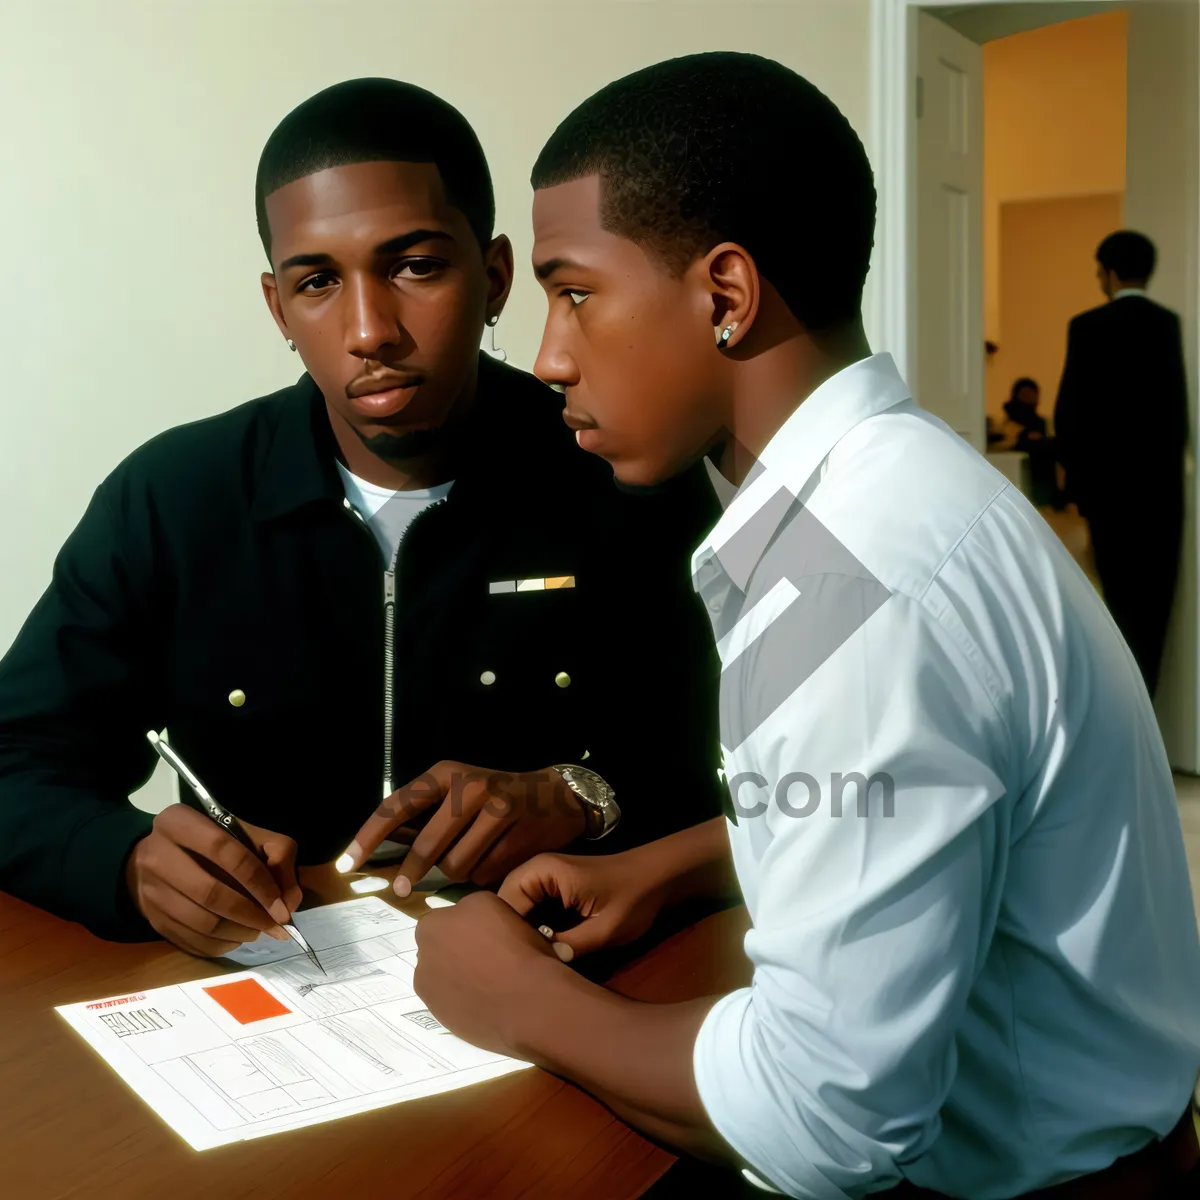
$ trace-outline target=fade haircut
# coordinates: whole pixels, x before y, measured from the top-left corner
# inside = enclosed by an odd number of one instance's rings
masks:
[[[289,113],[272,132],[261,154],[256,177],[255,192],[258,231],[269,261],[271,257],[271,234],[265,208],[266,197],[290,183],[329,168],[376,161],[432,163],[437,167],[448,203],[463,212],[482,250],[491,242],[495,215],[493,186],[483,149],[469,123],[452,105],[420,87],[387,78],[365,78],[338,83],[314,95]]]
[[[1119,231],[1106,237],[1096,251],[1097,262],[1106,270],[1114,272],[1120,281],[1148,281],[1154,271],[1157,257],[1155,245],[1148,237],[1133,231]]]
[[[873,244],[876,202],[873,174],[861,141],[837,107],[811,83],[774,60],[745,53],[713,52],[680,57],[637,71],[605,87],[574,110],[557,128],[537,159],[530,182],[539,190],[597,173],[601,180],[601,221],[604,228],[641,245],[677,277],[697,258],[725,240],[740,244],[752,255],[762,275],[776,288],[797,320],[813,332],[836,327],[858,318]]]

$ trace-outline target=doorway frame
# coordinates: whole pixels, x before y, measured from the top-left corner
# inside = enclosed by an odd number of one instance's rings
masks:
[[[890,351],[903,378],[911,380],[916,356],[916,322],[910,318],[916,303],[916,152],[917,94],[908,81],[914,77],[912,58],[916,50],[918,12],[922,9],[997,6],[1011,0],[870,0],[870,139],[877,191],[876,237],[866,314],[872,344]],[[1022,2],[1058,6],[1090,0],[1022,0]],[[1137,0],[1113,0],[1112,8],[1126,8]]]
[[[890,351],[903,378],[913,382],[916,363],[916,296],[917,96],[914,81],[919,10],[994,6],[1016,2],[1061,9],[1076,3],[1087,6],[1080,15],[1088,15],[1097,8],[1093,0],[870,0],[870,48],[869,143],[877,190],[877,219],[875,248],[864,301],[864,318],[873,349]],[[1169,698],[1159,695],[1155,705],[1163,731],[1168,709],[1183,704],[1185,716],[1166,745],[1173,769],[1193,775],[1200,774],[1200,653],[1189,662],[1180,693]],[[1200,451],[1200,400],[1193,390],[1189,396],[1190,444],[1184,470],[1187,508],[1177,602],[1185,587],[1196,606],[1194,577],[1200,563],[1200,493],[1195,464]],[[1108,0],[1105,7],[1131,12],[1140,0]],[[1200,240],[1200,211],[1194,217],[1193,233]],[[1200,388],[1189,369],[1189,388]],[[1199,5],[1200,0],[1176,0]]]

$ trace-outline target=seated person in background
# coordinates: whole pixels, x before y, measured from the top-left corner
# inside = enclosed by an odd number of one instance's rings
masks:
[[[610,467],[579,448],[564,420],[562,395],[479,352],[483,329],[499,319],[513,278],[511,243],[493,232],[493,188],[481,146],[462,115],[431,93],[389,79],[342,82],[301,104],[269,137],[255,186],[259,229],[270,268],[261,281],[270,315],[307,370],[294,386],[152,439],[110,473],[57,558],[51,583],[0,666],[0,888],[116,940],[167,939],[195,955],[219,955],[289,919],[301,897],[294,866],[331,860],[379,805],[419,830],[397,882],[400,891],[437,865],[447,877],[488,885],[540,849],[633,846],[719,813],[712,632],[690,584],[690,550],[721,512],[706,471],[650,495],[616,488]],[[128,802],[157,762],[145,733],[163,730],[216,799],[245,822],[265,864],[198,812],[175,803],[154,818]],[[225,884],[231,874],[256,900]]]
[[[1020,378],[1013,385],[1009,400],[1005,403],[1006,431],[1012,440],[1014,448],[1026,452],[1033,444],[1046,439],[1047,426],[1045,418],[1037,411],[1040,398],[1040,388],[1035,380],[1028,378]]]
[[[1026,453],[1029,457],[1034,505],[1052,504],[1057,510],[1063,506],[1056,479],[1056,454],[1054,438],[1047,436],[1047,421],[1038,411],[1040,388],[1035,380],[1023,376],[1013,384],[1010,399],[1004,404],[1004,448]]]

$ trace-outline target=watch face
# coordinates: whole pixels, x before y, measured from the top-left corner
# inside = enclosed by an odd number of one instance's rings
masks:
[[[591,840],[602,836],[614,827],[619,819],[619,810],[615,802],[615,794],[609,785],[601,777],[591,770],[574,765],[565,765],[557,769],[582,802],[586,811],[587,835]]]

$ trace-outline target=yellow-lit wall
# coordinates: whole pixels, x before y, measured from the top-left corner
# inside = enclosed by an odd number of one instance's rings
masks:
[[[1000,304],[1004,317],[1004,338],[990,370],[994,377],[1000,405],[1007,399],[1013,380],[1026,375],[1041,385],[1041,414],[1052,418],[1058,380],[1061,375],[1066,343],[1066,320],[1102,300],[1095,281],[1094,251],[1099,241],[1121,223],[1122,195],[1111,193],[1096,196],[1013,202],[1001,206]]]
[[[1082,302],[1072,312],[1041,305],[1042,319],[1036,331],[1019,314],[1015,317],[1021,341],[1015,345],[1005,298],[1022,305],[1023,290],[1003,277],[1012,270],[1024,277],[1045,275],[1040,262],[1022,262],[1016,250],[1001,252],[1001,207],[1018,202],[1119,195],[1125,188],[1126,136],[1126,70],[1127,14],[1112,12],[1055,25],[987,43],[983,46],[985,154],[984,176],[985,336],[1001,348],[987,368],[987,411],[994,416],[1000,411],[1014,377],[1035,373],[1037,363],[1060,363],[1066,324],[1073,312],[1101,301],[1090,258],[1078,265],[1083,274]],[[1071,226],[1070,206],[1061,208],[1063,249],[1055,261],[1064,266],[1075,259],[1079,235]],[[1057,386],[1057,375],[1040,380],[1047,405]],[[1075,294],[1064,285],[1062,295]]]

